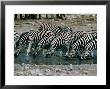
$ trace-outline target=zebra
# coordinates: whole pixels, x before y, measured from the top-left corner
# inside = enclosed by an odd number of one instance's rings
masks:
[[[44,54],[44,50],[46,49],[50,49],[48,48],[52,45],[50,44],[51,42],[55,37],[58,37],[58,34],[57,36],[53,33],[53,35],[52,36],[48,38],[46,37],[41,40],[38,44],[38,51],[42,50],[43,48],[43,56]],[[65,32],[66,33],[71,33],[72,31],[73,30],[69,27],[65,27],[67,26],[63,27],[62,26],[62,30],[63,32],[59,34],[60,37],[62,34],[62,39]],[[65,36],[64,35],[64,37],[65,37]]]
[[[62,48],[62,50],[64,46],[65,47],[67,48],[67,52],[68,50],[70,45],[71,37],[72,39],[72,34],[69,32],[63,32],[58,36],[55,37],[57,38],[54,38],[50,44],[51,46],[46,54],[46,55],[50,55],[54,54],[54,51],[58,48]],[[62,51],[60,51],[61,56],[62,55]]]
[[[31,32],[25,32],[21,34],[21,35],[17,43],[17,47],[20,50],[18,52],[19,53],[21,49],[28,47],[29,49],[28,50],[30,50],[30,48],[32,48],[33,47],[35,49],[36,48],[38,43],[40,40],[45,37],[49,37],[51,35],[52,32],[51,31],[44,30],[44,31],[31,31]],[[28,45],[31,44],[31,45]],[[31,47],[31,46],[33,46]],[[28,53],[30,53],[28,52]],[[29,46],[30,46],[30,47]],[[28,55],[28,54],[27,55]]]
[[[16,44],[19,39],[20,35],[15,31],[14,32],[14,46],[16,49]]]
[[[81,59],[85,59],[90,56],[93,57],[94,57],[94,53],[96,49],[97,51],[97,39],[94,39],[91,41],[85,46],[84,51],[82,55]]]
[[[50,35],[47,36],[49,37],[45,37],[40,40],[37,47],[37,52],[35,52],[35,55],[39,53],[39,52],[43,50],[43,56],[44,54],[44,50],[49,48],[50,46],[51,41],[55,38],[55,35],[52,31]]]
[[[29,41],[30,32],[23,32],[20,36],[18,41],[16,43],[16,49],[17,49],[14,55],[17,56],[20,54],[21,50],[26,49],[27,45],[28,47]]]
[[[65,31],[63,32],[58,36],[51,42],[51,47],[47,54],[53,54],[55,49],[56,49],[61,46],[63,46],[62,49],[64,47],[67,51],[65,55],[65,56],[68,55],[68,50],[69,52],[71,42],[75,41],[76,40],[84,34],[84,32],[82,31],[73,32],[69,29],[71,28],[68,28],[63,30],[66,30],[66,33]],[[62,56],[62,52],[61,50],[61,54]]]
[[[90,34],[95,38],[97,38],[97,32],[95,31],[91,31],[93,32],[87,32]]]
[[[87,33],[84,31],[78,31],[71,33],[73,34],[72,38],[73,36],[72,42],[70,43],[72,43],[77,40],[81,37],[83,36],[83,34]]]
[[[76,32],[72,32],[72,36],[70,44],[70,48],[68,49],[71,49],[71,45],[74,43],[85,34],[87,33],[84,31],[74,31]],[[66,55],[68,55],[67,53]]]
[[[82,53],[86,45],[93,40],[96,39],[96,32],[92,32],[94,33],[87,33],[83,34],[83,36],[77,40],[77,41],[72,44],[71,45],[71,50],[70,48],[68,55],[70,56],[68,57],[73,57],[78,56]]]
[[[53,25],[49,23],[40,23],[39,31],[40,30],[49,30],[53,32],[54,32],[54,33],[56,36],[63,32],[63,31],[61,27],[57,25]]]
[[[64,29],[66,31],[65,33],[68,32],[69,34],[66,34],[64,35],[64,34],[62,34],[60,36],[62,35],[63,40],[65,39],[65,40],[68,40],[69,43],[67,43],[68,46],[66,46],[67,48],[66,48],[68,51],[66,52],[65,56],[68,55],[69,49],[71,48],[71,44],[74,43],[76,40],[79,39],[80,37],[83,36],[83,34],[85,34],[86,32],[83,31],[76,31],[76,32],[72,32],[73,30],[71,28],[68,28],[67,27]],[[67,39],[65,35],[67,35]],[[68,35],[70,35],[69,37]],[[69,39],[69,40],[68,40]]]
[[[17,46],[16,47],[17,49],[21,47],[25,47],[28,42],[28,38],[29,32],[24,32],[20,35],[19,39],[16,44]]]

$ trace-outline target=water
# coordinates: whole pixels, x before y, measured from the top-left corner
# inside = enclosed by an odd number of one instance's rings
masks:
[[[72,65],[76,64],[80,64],[80,62],[78,58],[74,58],[70,59],[63,56],[60,56],[60,52],[58,51],[55,52],[55,55],[54,55],[50,57],[46,57],[41,54],[34,57],[33,56],[30,52],[29,56],[25,55],[27,54],[26,51],[27,50],[24,51],[17,56],[19,57],[15,57],[14,63],[16,64],[20,64],[24,63],[27,64],[31,64],[44,65],[42,64],[49,65],[65,65],[74,64]],[[81,64],[90,64],[95,63],[96,65],[97,61],[98,60],[86,59],[88,60],[83,60],[82,59]]]

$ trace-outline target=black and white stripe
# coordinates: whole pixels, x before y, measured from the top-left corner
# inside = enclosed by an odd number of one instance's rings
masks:
[[[66,50],[66,54],[67,56],[71,45],[71,44],[77,40],[79,39],[77,38],[79,38],[85,34],[85,32],[81,31],[74,32],[70,31],[70,28],[68,29],[60,34],[60,35],[55,38],[51,43],[51,47],[48,53],[49,54],[53,54],[56,48],[57,49],[59,47],[64,46],[62,47],[66,46],[65,47],[67,51]]]
[[[47,30],[44,31],[36,31],[26,32],[22,33],[17,43],[17,48],[21,50],[21,49],[25,49],[28,48],[29,44],[30,45],[30,42],[32,46],[29,47],[33,48],[31,47],[33,47],[35,50],[40,40],[46,37],[48,37],[53,33],[50,31],[45,31]],[[28,50],[30,50],[29,48]]]
[[[62,28],[61,27],[57,25],[53,25],[49,23],[40,23],[40,30],[49,30],[53,32],[54,32],[55,35],[60,35],[58,34],[62,33]]]
[[[93,40],[96,39],[96,35],[93,34],[97,34],[93,32],[94,33],[88,33],[82,34],[84,35],[75,42],[76,43],[71,44],[72,49],[71,47],[70,51],[69,56],[73,56],[72,57],[76,56],[76,54],[81,54],[87,44]]]
[[[44,51],[45,49],[49,49],[50,45],[50,44],[55,37],[55,35],[52,31],[50,34],[50,35],[47,36],[41,39],[38,44],[36,53],[37,55],[40,51]],[[44,52],[43,53],[44,55]]]
[[[38,44],[38,47],[43,48],[45,48],[46,45],[50,45],[48,44],[52,42],[51,41],[55,38],[54,32],[52,35],[51,33],[51,36],[46,37],[41,40]]]
[[[41,39],[45,37],[49,37],[50,36],[52,32],[50,31],[45,31],[47,30],[43,31],[36,31],[26,32],[22,33],[19,39],[18,46],[22,47],[26,46],[29,42],[31,39],[33,42],[34,43],[37,45],[37,44]]]
[[[77,32],[72,32],[72,36],[71,43],[72,44],[76,41],[86,33],[85,31],[75,31]]]
[[[62,46],[66,46],[68,52],[68,50],[70,45],[71,37],[72,36],[70,32],[62,32],[61,34],[52,40],[50,49],[48,50],[47,54],[51,55],[52,54],[53,54],[56,49],[62,47]],[[62,55],[62,54],[61,53],[61,55]]]
[[[20,35],[15,31],[14,32],[14,47],[16,47],[16,44],[19,39]]]
[[[86,45],[82,56],[82,59],[86,59],[86,57],[92,56],[93,58],[92,52],[95,50],[97,50],[97,39],[94,39]]]

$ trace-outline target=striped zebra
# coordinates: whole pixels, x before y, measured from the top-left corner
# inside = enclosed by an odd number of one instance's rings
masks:
[[[28,49],[27,49],[29,52],[27,52],[27,56],[29,54],[31,48],[34,47],[32,48],[36,49],[37,45],[42,38],[52,36],[50,35],[54,32],[43,30],[45,31],[36,31],[26,32],[22,33],[17,43],[17,47],[19,51],[18,50],[18,54],[22,49],[24,49],[28,47]],[[31,45],[30,46],[30,44],[31,44]]]
[[[55,37],[55,35],[52,31],[50,35],[47,36],[49,37],[45,37],[40,40],[37,46],[37,52],[36,50],[34,55],[38,54],[40,51],[43,51],[43,56],[44,54],[45,49],[48,49],[50,46],[50,44]]]
[[[48,54],[53,54],[56,48],[57,49],[58,47],[61,48],[62,47],[62,48],[65,48],[66,54],[65,56],[68,55],[68,51],[69,51],[70,46],[71,42],[73,42],[78,39],[79,37],[81,37],[84,33],[83,31],[77,31],[77,32],[73,32],[70,30],[70,28],[63,29],[64,32],[63,32],[58,36],[51,43],[51,47],[49,51]],[[62,51],[61,51],[61,55],[62,55]],[[64,30],[65,30],[65,31]],[[60,46],[61,46],[61,47]],[[63,47],[62,46],[63,46]],[[64,50],[64,49],[63,50]]]
[[[92,56],[90,57],[94,57],[94,51],[97,50],[97,39],[94,39],[91,41],[85,46],[84,51],[82,55],[81,59],[87,59],[85,58]],[[95,55],[96,55],[96,54],[95,53]]]
[[[61,27],[57,25],[53,25],[49,23],[40,23],[39,31],[40,30],[49,30],[53,32],[54,32],[55,35],[58,35],[63,32],[63,31]]]
[[[86,45],[93,40],[96,39],[96,32],[92,32],[94,33],[88,33],[82,34],[84,35],[75,42],[76,43],[71,44],[71,48],[72,47],[69,51],[68,55],[70,56],[68,57],[75,57],[77,54],[77,56],[81,54],[82,54],[83,51]]]
[[[56,37],[54,33],[53,34],[52,36],[43,38],[38,44],[38,51],[43,50],[43,56],[44,54],[44,50],[50,49],[48,48],[52,45],[50,44],[55,37]],[[71,33],[72,31],[72,29],[68,27],[67,28],[66,26],[62,28],[63,32],[59,34],[59,38],[61,36],[63,38],[67,36],[65,36],[66,34],[64,33]],[[58,37],[58,36],[57,35],[57,37]]]
[[[84,31],[74,31],[76,32],[71,32],[72,38],[71,37],[70,45],[68,51],[67,51],[65,56],[68,56],[69,50],[73,47],[71,47],[73,43],[74,43],[85,34],[87,33]]]
[[[86,33],[85,31],[75,31],[77,32],[72,32],[72,36],[71,43],[72,44],[76,41]]]
[[[60,35],[53,39],[51,43],[50,44],[51,46],[46,54],[46,55],[50,55],[54,54],[54,51],[59,48],[63,49],[64,45],[67,49],[68,52],[68,50],[70,45],[71,37],[72,39],[72,34],[69,32],[62,32]],[[60,51],[61,56],[62,55],[62,51]]]
[[[16,44],[19,39],[20,35],[15,31],[14,32],[14,46],[16,49]]]

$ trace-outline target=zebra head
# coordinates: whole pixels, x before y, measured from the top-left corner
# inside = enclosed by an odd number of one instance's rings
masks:
[[[82,56],[81,58],[83,59],[92,58],[96,58],[97,56],[97,51],[95,50],[91,51],[85,51]]]
[[[17,42],[16,43],[16,49],[21,49],[26,47],[28,43],[29,32],[23,32],[20,36]]]
[[[16,48],[18,40],[19,40],[20,35],[15,31],[14,32],[14,47]]]
[[[90,51],[86,51],[84,52],[80,55],[81,60],[82,59],[87,59],[90,55]]]

